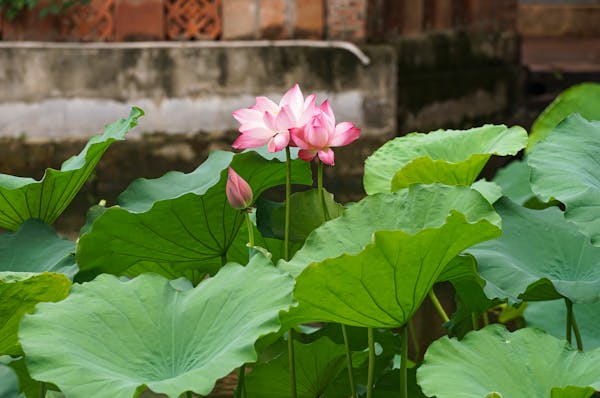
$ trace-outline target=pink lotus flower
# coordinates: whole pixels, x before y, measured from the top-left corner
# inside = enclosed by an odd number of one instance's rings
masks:
[[[226,185],[226,196],[232,208],[242,210],[247,208],[251,205],[253,198],[252,190],[248,183],[230,167],[228,169],[228,179]]]
[[[296,128],[292,130],[292,139],[300,149],[298,156],[305,161],[311,161],[316,155],[324,163],[328,165],[334,165],[334,153],[331,147],[337,147],[344,146],[358,139],[360,134],[360,129],[355,127],[354,124],[347,122],[342,122],[336,125],[335,117],[328,101],[326,99],[319,107],[320,113],[315,116],[312,121],[302,128]]]
[[[277,105],[267,97],[257,97],[254,106],[237,110],[233,113],[234,118],[241,124],[238,130],[242,133],[235,141],[232,146],[237,149],[256,148],[268,143],[268,152],[278,152],[290,144],[290,129],[303,126],[310,122],[319,111],[315,104],[315,95],[311,94],[305,99],[298,85],[296,84],[286,92]]]

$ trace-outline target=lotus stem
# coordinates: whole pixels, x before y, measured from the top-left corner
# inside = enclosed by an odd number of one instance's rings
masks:
[[[408,330],[406,326],[402,328],[401,341],[401,353],[400,376],[400,398],[408,398],[408,392],[407,385],[408,387],[407,374],[408,350]]]
[[[294,330],[295,329],[291,328],[288,333],[288,343],[289,365],[290,380],[291,396],[293,398],[297,398],[296,380],[295,375],[295,354],[293,345],[294,337]]]
[[[473,312],[471,312],[472,329],[475,331],[479,329],[479,321],[477,313]]]
[[[488,314],[487,310],[485,311],[484,311],[482,315],[483,317],[483,321],[485,326],[488,326],[490,323]]]
[[[325,222],[329,220],[329,216],[325,202],[323,187],[323,164],[319,159],[318,163],[317,180],[317,190],[319,198],[321,208]]]
[[[357,398],[356,391],[353,374],[353,369],[352,358],[347,332],[346,326],[344,324],[340,324],[342,331],[344,341],[347,364],[349,381],[351,393],[351,398]]]
[[[290,213],[291,180],[291,156],[289,147],[285,147],[286,159],[286,170],[285,193],[285,216],[284,239],[284,258],[286,261],[290,259]],[[294,347],[293,343],[294,339],[294,331],[292,327],[288,334],[288,345],[289,365],[291,397],[293,398],[297,398],[297,393],[295,371],[295,362]]]
[[[566,339],[570,345],[572,342],[572,333],[571,335],[572,328],[573,314],[572,303],[570,299],[566,298],[565,297],[565,302],[567,311],[566,326]]]
[[[374,373],[375,367],[375,348],[374,343],[373,328],[367,328],[368,336],[368,349],[369,353],[368,366],[368,373],[366,398],[372,398],[373,396]]]
[[[285,193],[285,216],[284,239],[284,258],[286,261],[290,259],[290,250],[289,246],[290,230],[290,206],[291,184],[291,158],[289,146],[285,148],[286,154],[286,170]]]
[[[245,377],[245,364],[244,364],[239,368],[238,375],[238,382],[236,392],[236,397],[239,398],[246,398]]]
[[[244,211],[248,232],[248,236],[250,248],[254,246],[254,244],[253,224],[250,218],[250,214],[248,211]]]
[[[45,398],[46,396],[47,391],[47,387],[46,383],[42,382],[40,384],[40,390],[39,397],[41,398]]]
[[[581,336],[573,309],[573,304],[571,300],[565,297],[565,301],[567,309],[567,339],[571,344],[571,329],[575,336],[578,351],[583,351],[583,345]]]
[[[193,393],[191,391],[187,391],[186,394],[186,398],[193,398]]]
[[[444,323],[449,322],[449,318],[446,312],[443,308],[434,291],[433,286],[428,295],[435,308],[444,322]]]
[[[415,356],[417,362],[419,362],[420,358],[420,346],[417,334],[415,328],[414,323],[412,317],[408,322],[408,330],[410,334],[410,340],[413,346],[413,348]]]

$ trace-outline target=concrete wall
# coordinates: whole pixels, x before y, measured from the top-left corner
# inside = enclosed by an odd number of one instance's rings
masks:
[[[137,132],[190,133],[235,130],[239,124],[230,116],[235,109],[252,105],[256,95],[266,95],[277,99],[297,81],[306,93],[317,92],[320,99],[329,98],[340,120],[351,121],[363,127],[365,134],[386,135],[395,132],[395,52],[390,46],[372,46],[364,48],[364,53],[348,44],[297,42],[293,45],[288,42],[166,43],[77,44],[73,43],[5,43],[0,43],[0,136],[57,137],[89,135],[101,131],[103,125],[127,114],[130,105],[138,105],[147,112]],[[370,63],[365,65],[357,55]]]

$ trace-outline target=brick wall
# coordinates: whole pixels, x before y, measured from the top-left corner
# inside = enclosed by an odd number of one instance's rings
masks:
[[[13,21],[0,16],[0,32],[3,40],[88,41],[190,40],[291,39],[312,39],[347,40],[357,42],[394,40],[403,36],[441,30],[468,29],[482,31],[515,30],[518,0],[91,0],[89,4],[74,6],[64,15],[39,18],[39,8],[26,12]]]

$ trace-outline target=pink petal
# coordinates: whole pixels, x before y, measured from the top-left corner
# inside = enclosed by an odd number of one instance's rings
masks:
[[[309,145],[306,142],[304,136],[304,128],[293,128],[291,129],[290,130],[290,139],[293,143],[294,141],[295,146],[299,147],[303,149],[309,149]]]
[[[279,106],[282,108],[287,105],[291,108],[291,113],[295,116],[295,120],[297,120],[301,114],[303,109],[304,99],[303,95],[300,89],[298,84],[296,82],[292,88],[285,93],[280,102]]]
[[[263,113],[263,120],[266,127],[267,128],[272,131],[277,130],[276,119],[276,115],[268,112]]]
[[[318,156],[321,161],[325,164],[332,166],[334,165],[334,154],[333,149],[332,151],[330,147],[325,150],[319,150],[318,152]]]
[[[359,138],[360,134],[360,129],[354,127],[354,124],[347,122],[340,122],[335,128],[334,134],[332,140],[331,138],[330,146],[335,147],[343,146],[348,144],[354,141]]]
[[[269,141],[270,137],[262,138],[256,137],[246,134],[241,134],[234,142],[232,145],[233,148],[238,149],[243,149],[254,148],[262,146]]]
[[[275,125],[277,130],[280,131],[284,130],[288,130],[294,126],[294,118],[289,107],[290,106],[284,106],[278,114],[275,120]]]
[[[316,106],[315,101],[316,103],[316,98],[315,94],[310,94],[306,99],[304,103],[303,110],[297,119],[294,127],[302,127],[307,124],[311,122],[314,117],[320,113],[319,109]]]
[[[305,132],[305,137],[309,145],[314,148],[321,148],[328,147],[329,135],[326,129],[318,124],[314,125],[310,125],[306,127]]]
[[[303,149],[301,149],[298,154],[298,157],[303,160],[306,161],[310,161],[315,157],[316,153],[317,152],[309,150]]]
[[[328,100],[325,100],[319,107],[320,111],[328,117],[332,122],[335,126],[335,117],[332,109]]]
[[[278,152],[285,148],[288,145],[290,140],[289,134],[287,131],[284,133],[280,133],[275,135],[268,143],[268,151],[271,152]]]
[[[257,110],[248,108],[243,108],[237,110],[232,113],[233,117],[242,125],[249,124],[262,123],[262,113]]]
[[[255,109],[260,112],[261,116],[264,112],[269,112],[273,114],[274,114],[278,113],[279,109],[280,109],[278,105],[268,98],[263,96],[259,96],[261,97],[256,97],[256,103],[253,107],[253,109]]]
[[[244,135],[257,139],[267,139],[273,136],[274,134],[271,130],[263,126],[259,127],[258,127],[245,130],[242,131],[240,126],[240,132]]]

